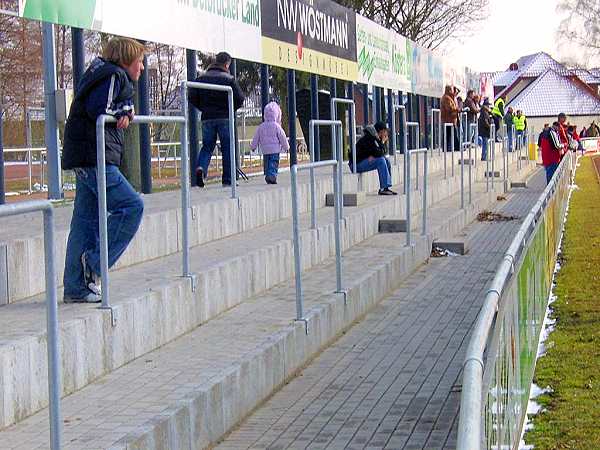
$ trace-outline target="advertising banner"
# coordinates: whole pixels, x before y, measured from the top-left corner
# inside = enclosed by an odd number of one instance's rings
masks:
[[[411,91],[411,67],[412,57],[411,48],[407,39],[357,14],[356,19],[356,30],[358,69],[358,82],[396,90]]]
[[[421,47],[411,41],[407,41],[411,47],[412,51],[411,76],[411,92],[433,97],[441,97],[444,89],[444,70],[443,59],[435,54],[431,51]]]
[[[470,82],[465,70],[449,65],[445,71],[443,59],[393,31],[383,27],[330,0],[19,0],[19,13],[22,17],[165,44],[212,53],[226,51],[236,58],[392,89],[438,97],[442,95],[445,80],[451,79],[453,83],[465,89]]]
[[[19,12],[22,17],[119,35],[213,53],[225,50],[237,57],[256,62],[261,62],[260,0],[64,0],[20,0]]]
[[[329,0],[261,0],[262,27],[262,54],[264,63],[346,80],[356,81],[357,73],[356,50],[356,17],[355,13]]]

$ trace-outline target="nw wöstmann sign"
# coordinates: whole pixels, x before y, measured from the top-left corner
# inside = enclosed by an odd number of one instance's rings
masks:
[[[342,79],[355,80],[357,75],[356,52],[356,17],[355,13],[328,0],[261,0],[261,26],[263,57],[264,63],[302,70]]]

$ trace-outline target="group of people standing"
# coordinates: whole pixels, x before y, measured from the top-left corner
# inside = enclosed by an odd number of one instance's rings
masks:
[[[459,89],[449,85],[445,87],[445,92],[441,99],[440,106],[442,123],[454,125],[446,128],[445,133],[446,151],[460,151],[460,135],[461,126],[465,133],[470,134],[463,140],[473,141],[475,133],[471,133],[471,125],[476,124],[482,148],[482,160],[487,160],[488,142],[491,139],[501,140],[500,135],[502,124],[506,125],[509,147],[509,151],[513,151],[513,128],[516,135],[517,146],[523,146],[526,140],[527,118],[520,109],[514,112],[512,107],[505,108],[505,96],[499,96],[492,105],[489,98],[483,98],[473,90],[469,90],[463,102]],[[461,124],[461,113],[466,113],[467,124]]]

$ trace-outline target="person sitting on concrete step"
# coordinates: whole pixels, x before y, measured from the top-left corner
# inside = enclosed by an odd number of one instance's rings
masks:
[[[391,166],[389,161],[385,156],[387,152],[385,145],[388,139],[388,130],[387,125],[380,121],[372,125],[365,126],[363,135],[356,144],[356,156],[357,160],[356,169],[357,174],[376,170],[378,171],[380,187],[378,191],[379,195],[396,195],[398,194],[390,189],[392,185],[391,174]],[[350,154],[350,167],[352,168],[354,163]]]

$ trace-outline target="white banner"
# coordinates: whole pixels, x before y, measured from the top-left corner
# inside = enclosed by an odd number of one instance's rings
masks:
[[[356,18],[357,56],[359,73],[358,74],[358,82],[396,90],[409,91],[411,87],[410,70],[410,50],[407,46],[407,39],[357,14]]]

